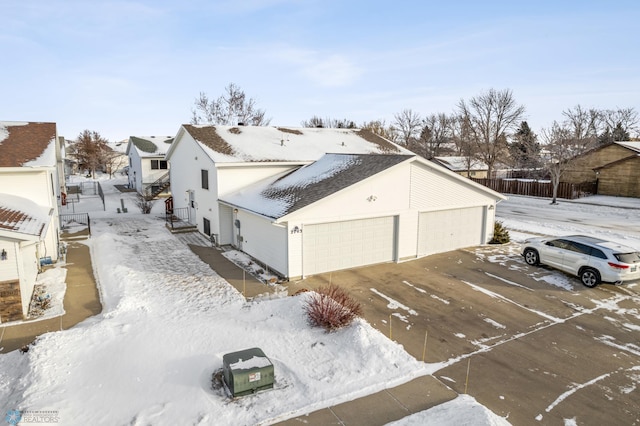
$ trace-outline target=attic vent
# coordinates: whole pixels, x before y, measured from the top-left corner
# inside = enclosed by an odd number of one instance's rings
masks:
[[[237,125],[240,126],[244,126],[244,122],[238,122]]]

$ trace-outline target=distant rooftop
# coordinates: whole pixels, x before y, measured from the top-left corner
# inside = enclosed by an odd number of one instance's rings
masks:
[[[302,162],[315,161],[327,153],[354,154],[414,154],[406,149],[367,130],[327,128],[302,128],[259,126],[228,126],[194,125],[186,124],[182,126],[189,135],[200,144],[214,162],[244,162],[289,161]]]
[[[130,136],[129,140],[133,146],[137,149],[141,157],[150,156],[164,156],[167,152],[174,138],[173,136]],[[127,144],[127,154],[129,148]]]
[[[57,132],[55,123],[29,122],[16,122],[0,121],[0,167],[23,167],[56,166],[56,154],[55,150],[56,144]]]

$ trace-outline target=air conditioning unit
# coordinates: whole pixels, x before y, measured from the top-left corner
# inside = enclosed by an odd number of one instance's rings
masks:
[[[223,356],[223,380],[232,397],[241,396],[255,393],[259,391],[273,388],[274,378],[274,369],[273,365],[269,359],[260,348],[253,348],[227,354]]]

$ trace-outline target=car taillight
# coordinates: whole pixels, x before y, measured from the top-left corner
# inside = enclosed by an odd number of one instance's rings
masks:
[[[628,269],[630,265],[618,264],[612,262],[608,262],[608,265],[612,267],[612,268],[621,269]]]

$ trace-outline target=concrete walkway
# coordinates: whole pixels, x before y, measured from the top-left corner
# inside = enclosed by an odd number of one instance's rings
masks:
[[[382,425],[399,420],[405,417],[428,409],[453,399],[459,395],[432,376],[424,376],[415,379],[405,384],[337,405],[278,423],[279,425],[290,426],[303,424],[312,426],[329,425],[371,426]]]
[[[222,255],[222,251],[216,248],[189,244],[189,248],[204,262],[208,264],[211,268],[241,293],[245,298],[249,300],[257,296],[273,293],[273,289],[246,272]]]
[[[66,282],[67,286],[63,302],[65,313],[61,316],[43,320],[29,320],[18,323],[8,323],[0,325],[0,353],[6,353],[29,345],[40,335],[53,331],[59,331],[70,328],[87,318],[100,313],[102,309],[99,294],[94,277],[89,247],[79,242],[78,239],[86,239],[87,235],[79,234],[67,236],[63,235],[62,240],[67,242],[66,266],[67,271]]]

